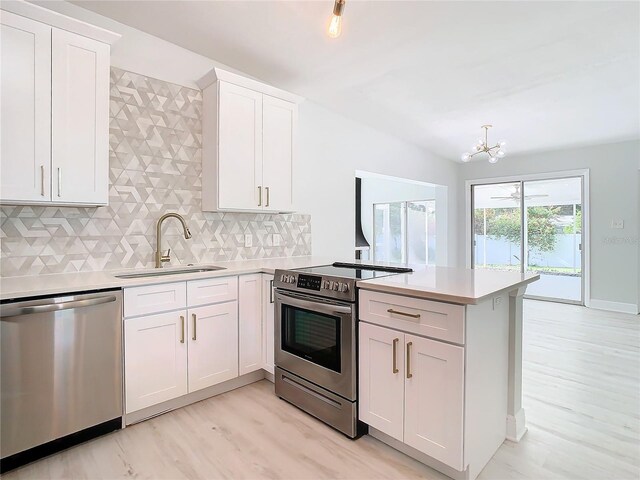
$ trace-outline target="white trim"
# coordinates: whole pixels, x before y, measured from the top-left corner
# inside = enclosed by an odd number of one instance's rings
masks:
[[[590,285],[590,188],[589,169],[557,171],[530,174],[465,180],[465,238],[464,243],[466,268],[471,268],[471,189],[472,185],[482,185],[487,184],[537,180],[556,179],[572,177],[583,177],[583,193],[582,203],[583,221],[583,249],[584,253],[583,278],[584,291],[583,292],[583,301],[585,306],[591,307],[592,303]]]
[[[639,306],[631,303],[616,302],[604,300],[595,299],[591,299],[590,304],[590,308],[614,312],[626,313],[628,314],[637,315],[640,311]]]
[[[214,67],[200,79],[195,82],[201,90],[203,90],[218,81],[222,81],[246,88],[274,97],[297,104],[304,102],[304,97],[299,96],[256,80],[224,70],[218,67]]]
[[[67,16],[40,6],[21,0],[2,0],[1,9],[60,29],[96,40],[111,45],[121,38],[120,34],[108,30]]]

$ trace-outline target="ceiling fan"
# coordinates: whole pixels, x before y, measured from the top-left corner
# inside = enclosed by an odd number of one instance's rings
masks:
[[[508,196],[495,196],[489,197],[492,199],[501,199],[514,200],[519,201],[521,198],[520,185],[515,185],[515,191]],[[533,195],[525,195],[525,199],[538,198],[547,197],[550,195],[544,194],[535,194]]]

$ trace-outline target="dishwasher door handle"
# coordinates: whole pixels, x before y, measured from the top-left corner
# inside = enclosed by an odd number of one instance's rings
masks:
[[[0,307],[0,318],[34,314],[51,312],[55,311],[79,308],[83,308],[102,304],[114,302],[117,300],[115,295],[110,296],[103,296],[79,300],[75,300],[64,302],[29,306],[13,307],[10,305]]]

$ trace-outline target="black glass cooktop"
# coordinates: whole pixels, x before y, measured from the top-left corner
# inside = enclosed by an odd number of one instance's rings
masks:
[[[322,275],[346,278],[360,280],[366,280],[402,273],[412,272],[413,270],[407,267],[389,267],[373,265],[353,264],[336,262],[335,264],[307,268],[295,269],[295,271],[313,275]]]

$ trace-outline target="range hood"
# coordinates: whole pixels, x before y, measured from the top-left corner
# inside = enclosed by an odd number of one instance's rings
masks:
[[[362,229],[361,212],[361,178],[357,177],[355,179],[355,244],[356,250],[366,250],[370,248],[370,245],[365,236]]]

